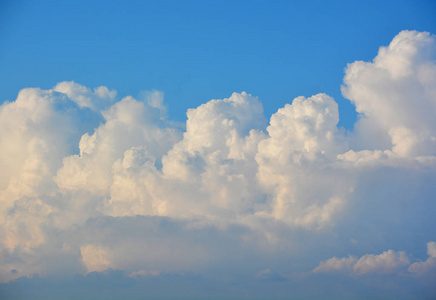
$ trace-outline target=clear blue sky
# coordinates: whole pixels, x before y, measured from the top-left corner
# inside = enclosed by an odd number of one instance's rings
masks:
[[[308,97],[321,91],[333,96],[340,106],[340,125],[350,128],[355,120],[354,108],[341,96],[340,88],[346,64],[358,60],[371,60],[376,54],[380,45],[387,45],[398,32],[405,29],[436,32],[436,1],[164,1],[0,1],[0,100],[14,100],[19,90],[25,87],[51,88],[59,81],[72,80],[89,87],[104,85],[117,90],[120,97],[128,95],[138,96],[141,90],[157,89],[164,92],[171,119],[184,121],[186,108],[195,107],[211,99],[228,97],[234,91],[245,91],[259,97],[264,104],[267,117],[295,97],[302,95]]]

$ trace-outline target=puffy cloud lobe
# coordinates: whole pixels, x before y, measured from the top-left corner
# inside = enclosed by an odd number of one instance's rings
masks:
[[[108,255],[108,251],[100,246],[92,245],[87,245],[80,247],[80,249],[82,260],[88,272],[103,271],[107,269],[111,266]]]
[[[371,254],[362,256],[356,263],[353,267],[353,272],[360,274],[373,273],[390,273],[397,270],[397,269],[410,264],[410,262],[406,255],[407,254],[403,251],[396,252],[392,250],[388,250],[379,255],[375,255]]]
[[[165,175],[178,178],[185,180],[192,178],[196,170],[202,170],[203,160],[209,158],[204,156],[216,156],[220,159],[231,159],[244,160],[250,153],[252,157],[255,152],[260,133],[255,131],[263,130],[266,122],[263,112],[263,107],[258,99],[244,92],[241,94],[233,93],[231,97],[223,100],[212,100],[202,105],[195,109],[188,110],[187,115],[186,131],[182,141],[176,145],[164,158],[163,164],[164,164],[163,170]]]
[[[59,83],[55,86],[53,90],[67,95],[70,99],[76,103],[81,107],[87,107],[93,110],[102,110],[106,108],[112,104],[115,99],[117,92],[114,90],[109,90],[106,86],[101,86],[96,88],[92,91],[88,88],[72,81],[68,82],[63,82]]]
[[[159,185],[158,181],[160,177],[157,173],[155,165],[156,158],[148,152],[146,147],[140,146],[138,147],[133,147],[125,151],[123,158],[114,162],[112,169],[112,183],[110,187],[110,200],[107,204],[107,213],[113,216],[123,216],[136,214],[147,215],[160,215],[164,213],[162,203],[157,201],[160,199],[156,197],[150,191],[155,185]]]
[[[190,214],[222,215],[227,216],[242,213],[252,212],[261,192],[256,190],[256,181],[255,177],[256,167],[254,159],[258,143],[264,136],[262,130],[265,126],[266,122],[263,112],[263,106],[257,98],[244,92],[240,94],[233,93],[230,98],[219,100],[212,100],[194,109],[188,110],[186,128],[183,138],[162,160],[162,170],[165,178],[173,181],[172,186],[187,196],[179,206],[192,211],[184,211],[183,215]],[[193,204],[189,198],[195,200]]]
[[[57,186],[51,179],[62,165],[62,159],[77,147],[77,143],[87,126],[94,126],[98,124],[99,116],[86,109],[82,109],[63,95],[55,92],[53,90],[45,91],[38,89],[24,89],[19,93],[17,100],[11,103],[4,103],[0,108],[0,134],[1,146],[0,167],[2,171],[0,177],[0,200],[2,204],[0,209],[1,227],[3,238],[1,242],[5,248],[12,249],[19,245],[25,249],[41,244],[44,240],[43,234],[37,224],[46,222],[45,217],[57,209],[48,203],[44,198],[53,196],[56,192]],[[85,122],[81,122],[85,117]]]
[[[324,158],[334,158],[341,149],[338,145],[337,129],[336,125],[339,120],[338,107],[336,102],[330,96],[323,94],[318,94],[307,99],[304,97],[299,97],[294,99],[291,104],[287,104],[271,117],[270,125],[267,129],[269,134],[269,138],[259,144],[259,160],[273,157],[277,157],[278,163],[288,163],[301,164],[305,161],[312,161]]]
[[[156,158],[160,158],[161,154],[166,152],[179,137],[179,132],[175,129],[166,127],[164,122],[156,118],[155,109],[130,97],[126,97],[103,113],[106,122],[98,127],[92,135],[87,134],[83,135],[80,141],[80,154],[71,156],[65,158],[63,167],[58,171],[56,182],[60,188],[68,191],[83,190],[102,195],[108,191],[112,182],[112,165],[130,148],[139,146],[146,147],[148,152]]]
[[[436,242],[431,241],[433,242],[428,242],[427,247],[427,253],[429,257],[426,261],[420,262],[416,262],[411,265],[408,270],[413,273],[423,276],[429,276],[432,278],[436,279]]]
[[[410,260],[404,251],[397,252],[392,250],[388,250],[378,255],[370,254],[366,254],[358,259],[354,256],[350,256],[342,258],[334,257],[320,263],[312,272],[335,272],[333,271],[351,272],[359,275],[375,273],[382,274],[386,274],[395,272],[410,265]]]
[[[317,273],[318,272],[324,272],[345,271],[350,271],[354,268],[353,267],[357,261],[356,257],[352,256],[347,256],[349,257],[340,258],[334,257],[320,263],[321,264],[314,269],[313,268],[313,272]]]
[[[392,146],[392,151],[396,154],[402,156],[434,155],[436,148],[436,122],[434,116],[436,112],[436,66],[435,62],[436,54],[436,42],[434,36],[425,32],[401,31],[392,41],[388,47],[381,47],[377,56],[373,62],[363,62],[359,61],[348,65],[342,89],[343,94],[355,104],[356,110],[362,117],[355,126],[357,136],[355,142],[356,147],[369,146],[383,150],[388,149]]]
[[[153,91],[146,91],[142,92],[142,95],[146,101],[146,103],[150,106],[159,110],[159,116],[161,120],[165,120],[168,116],[167,110],[167,106],[164,103],[164,94],[159,91],[155,90]]]
[[[350,183],[341,171],[334,170],[331,161],[347,147],[336,126],[339,120],[337,103],[330,97],[324,94],[319,94],[309,98],[297,97],[292,103],[286,105],[271,117],[270,125],[267,130],[270,136],[259,143],[256,159],[258,166],[258,178],[263,185],[273,189],[271,198],[272,206],[272,217],[309,228],[320,228],[331,221],[332,216],[342,209],[344,203],[343,198],[348,192]]]
[[[427,249],[428,259],[424,261],[420,261],[411,263],[410,256],[403,251],[388,250],[378,255],[372,254],[366,254],[359,258],[349,255],[351,256],[340,258],[334,257],[321,262],[317,267],[311,271],[315,273],[334,272],[340,272],[353,273],[359,275],[376,273],[381,274],[396,273],[407,270],[409,272],[421,276],[427,276],[431,278],[436,278],[436,242],[431,241],[427,243]]]
[[[59,83],[53,90],[23,89],[16,101],[0,106],[0,242],[4,250],[0,254],[1,281],[34,274],[68,274],[121,269],[136,278],[143,274],[191,270],[206,272],[211,268],[244,272],[263,282],[290,278],[291,270],[305,271],[320,260],[313,249],[324,249],[333,254],[352,238],[363,241],[346,247],[369,244],[380,252],[384,249],[405,249],[404,235],[419,231],[420,235],[413,234],[413,240],[431,241],[432,212],[436,161],[434,143],[435,130],[434,115],[435,98],[434,37],[427,33],[401,32],[388,47],[382,48],[372,63],[356,62],[348,66],[343,87],[344,95],[354,102],[361,117],[354,131],[348,134],[337,128],[339,117],[337,103],[326,94],[296,98],[272,115],[268,127],[260,100],[244,92],[232,94],[229,98],[212,100],[187,112],[186,132],[168,120],[162,92],[144,92],[140,100],[129,97],[118,100],[115,92],[103,86],[92,90],[72,82]],[[359,257],[333,258],[321,263],[314,271],[318,273],[343,270],[356,274],[394,274],[409,267],[409,274],[425,274],[434,269],[434,243],[428,243],[429,260],[410,264],[411,256],[391,250]],[[396,244],[387,248],[384,244],[392,241]]]

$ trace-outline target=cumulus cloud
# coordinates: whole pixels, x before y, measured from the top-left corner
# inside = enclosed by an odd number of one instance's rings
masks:
[[[401,273],[405,274],[406,270],[411,273],[421,276],[429,276],[434,277],[436,274],[436,242],[427,242],[427,249],[428,259],[424,261],[419,261],[411,263],[411,256],[404,251],[399,251],[389,250],[377,255],[378,254],[368,254],[364,255],[359,258],[350,255],[347,257],[340,258],[334,257],[321,262],[317,267],[311,271],[315,273],[328,273],[333,272],[352,273],[357,275],[372,274],[380,274]]]
[[[355,62],[347,66],[342,91],[355,105],[360,117],[352,132],[337,127],[339,116],[337,102],[326,94],[295,98],[272,115],[268,124],[260,99],[245,92],[234,93],[228,98],[211,100],[187,111],[186,131],[169,120],[163,94],[158,91],[144,92],[138,100],[130,96],[118,99],[116,91],[103,87],[92,89],[73,82],[60,82],[52,90],[23,89],[15,101],[2,104],[0,108],[0,245],[0,280],[7,281],[23,276],[103,272],[110,269],[123,270],[133,278],[183,271],[207,272],[214,269],[218,275],[230,272],[267,281],[280,281],[291,278],[293,272],[304,272],[324,258],[351,253],[359,247],[371,254],[327,259],[314,269],[314,273],[394,274],[409,268],[408,274],[423,274],[434,269],[435,245],[429,242],[427,261],[416,261],[414,243],[434,240],[433,228],[436,223],[431,212],[436,208],[433,198],[436,161],[435,124],[436,92],[435,37],[427,33],[405,31],[398,34],[388,47],[381,47],[373,62]],[[399,252],[385,249],[405,249]]]
[[[357,258],[353,256],[347,256],[349,257],[340,258],[334,257],[320,263],[320,265],[316,267],[316,268],[312,271],[316,273],[319,272],[323,272],[344,271],[348,271],[348,272],[352,270],[357,261]]]
[[[5,103],[0,107],[0,132],[1,146],[0,167],[2,171],[0,177],[0,197],[2,204],[1,209],[3,246],[9,249],[13,249],[18,246],[28,249],[42,243],[44,238],[39,226],[33,226],[33,222],[44,222],[47,215],[57,210],[56,205],[52,205],[47,202],[47,197],[53,197],[57,191],[57,187],[52,178],[61,166],[63,158],[76,149],[78,141],[88,126],[96,126],[100,120],[99,116],[87,109],[82,109],[63,95],[57,93],[52,90],[46,91],[38,89],[25,89],[20,92],[15,102]]]
[[[86,245],[80,247],[81,257],[82,255],[82,260],[88,272],[103,271],[109,268],[111,265],[109,258],[109,255],[107,250],[100,246],[92,245]]]
[[[87,107],[93,110],[102,110],[106,108],[111,105],[114,101],[117,94],[116,90],[110,90],[104,86],[97,87],[93,91],[86,87],[76,83],[72,81],[68,82],[62,82],[57,84],[53,89],[55,91],[66,95],[73,101],[81,107]]]
[[[333,257],[320,263],[321,264],[311,271],[317,273],[328,272],[338,272],[353,273],[358,275],[369,274],[385,274],[403,272],[408,268],[408,272],[418,273],[422,273],[434,268],[434,263],[431,256],[426,262],[416,262],[411,265],[410,256],[403,251],[388,250],[380,254],[366,254],[358,258],[351,256],[341,258]],[[432,242],[429,242],[427,248],[430,249],[436,243]],[[429,250],[429,256],[431,251]]]
[[[431,277],[436,279],[436,242],[427,242],[427,253],[429,257],[426,261],[418,262],[413,263],[409,268],[409,272],[411,272],[421,276],[431,276]]]
[[[436,112],[436,49],[435,37],[426,32],[401,31],[387,47],[381,47],[378,54],[372,62],[366,62],[358,61],[348,65],[344,79],[342,90],[344,96],[352,101],[361,117],[355,126],[357,138],[354,142],[355,146],[359,148],[370,147],[374,150],[390,150],[400,156],[434,155],[436,148],[436,140],[435,136],[436,124],[434,116]]]
[[[342,296],[344,291],[345,286],[354,285],[354,290],[357,284],[365,284],[364,290],[372,290],[379,289],[374,298],[395,296],[395,298],[404,297],[404,299],[413,298],[433,298],[435,294],[434,281],[436,279],[435,266],[431,256],[425,261],[419,260],[404,251],[387,250],[379,254],[366,254],[360,257],[350,255],[342,258],[334,257],[321,262],[312,271],[309,278],[317,278],[317,282],[321,282],[327,281],[334,286],[336,282],[347,282],[340,287],[341,291],[337,296]],[[434,242],[428,242],[427,247],[429,255],[434,244]],[[398,291],[401,295],[394,296],[395,291]],[[357,297],[360,292],[355,294]]]
[[[268,137],[259,143],[256,158],[258,165],[258,176],[260,183],[270,189],[271,214],[274,218],[284,220],[290,223],[307,227],[320,227],[330,222],[333,215],[343,207],[343,198],[347,193],[349,182],[342,172],[333,170],[331,164],[332,160],[346,149],[346,144],[336,126],[339,119],[337,103],[330,97],[324,94],[319,94],[309,98],[299,97],[293,100],[292,104],[287,104],[271,117],[270,125],[267,129]],[[333,183],[343,181],[340,185]]]
[[[375,255],[371,254],[362,256],[353,266],[353,272],[358,274],[377,273],[391,273],[402,267],[409,265],[411,263],[407,257],[405,252],[403,251],[396,252],[392,250],[388,250],[379,255]]]
[[[168,150],[173,143],[179,139],[179,134],[176,129],[166,127],[164,123],[157,119],[153,108],[130,97],[126,97],[102,113],[106,123],[99,126],[92,135],[84,134],[79,142],[80,154],[66,157],[63,166],[58,172],[56,179],[59,188],[67,190],[87,190],[94,193],[103,193],[109,188],[112,164],[121,157],[123,153],[133,147],[145,147],[155,157],[159,157]]]

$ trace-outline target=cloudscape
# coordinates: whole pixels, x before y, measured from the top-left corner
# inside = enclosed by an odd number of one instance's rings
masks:
[[[265,100],[247,90],[234,92],[221,99],[211,99],[186,111],[186,122],[170,118],[171,103],[165,102],[165,91],[152,90],[136,95],[119,94],[114,86],[86,86],[78,80],[57,82],[50,88],[22,88],[15,100],[5,101],[0,108],[0,298],[5,299],[323,299],[431,299],[436,296],[436,102],[436,36],[426,31],[404,30],[399,32],[369,60],[350,61],[345,67],[340,93],[356,108],[357,120],[349,129],[338,125],[340,117],[338,102],[326,93],[294,97],[269,116],[264,111]]]

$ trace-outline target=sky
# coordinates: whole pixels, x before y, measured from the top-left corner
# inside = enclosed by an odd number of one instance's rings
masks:
[[[311,299],[435,299],[436,274],[436,188],[436,2],[430,1],[28,1],[0,1],[0,250],[0,299]]]

